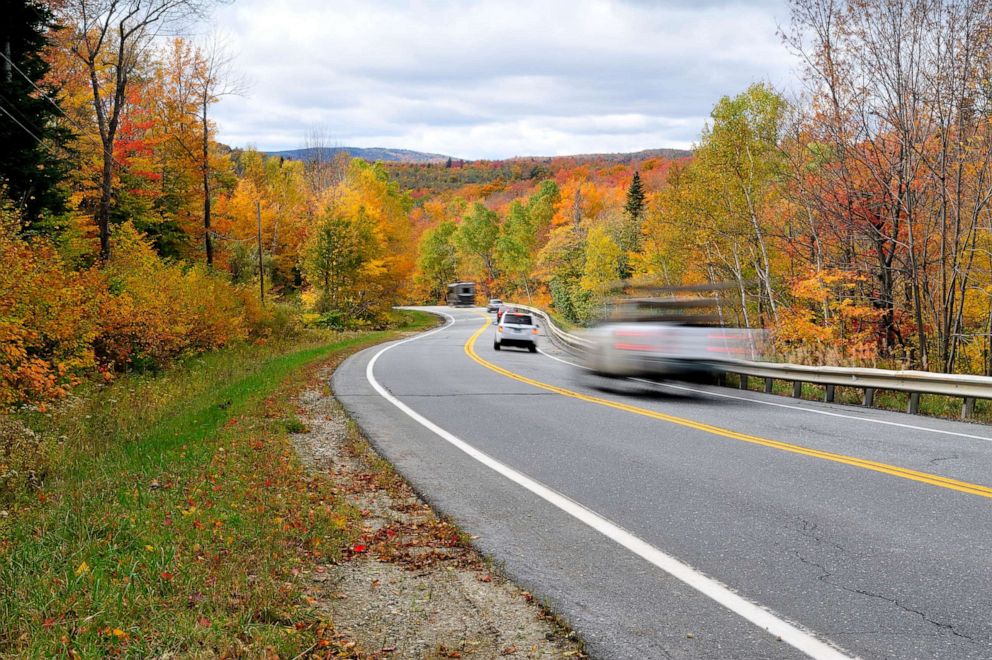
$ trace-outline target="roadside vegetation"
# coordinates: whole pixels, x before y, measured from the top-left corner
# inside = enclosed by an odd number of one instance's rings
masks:
[[[231,655],[275,653],[288,658],[308,648],[332,644],[295,576],[313,562],[338,560],[361,531],[361,513],[340,501],[330,479],[304,471],[288,435],[301,430],[294,397],[319,365],[334,364],[349,352],[396,335],[391,331],[335,333],[317,332],[259,345],[241,344],[182,361],[163,373],[127,375],[110,384],[83,386],[70,398],[44,412],[28,411],[3,421],[10,433],[15,425],[34,447],[36,463],[25,471],[35,477],[6,487],[0,509],[0,654],[42,656],[120,653],[142,656],[170,653]],[[427,314],[403,313],[396,330],[418,330],[437,322]]]

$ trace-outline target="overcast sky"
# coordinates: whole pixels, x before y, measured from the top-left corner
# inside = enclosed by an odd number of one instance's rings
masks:
[[[618,152],[663,147],[688,147],[695,142],[712,106],[722,95],[735,94],[757,80],[787,86],[796,65],[781,44],[775,29],[789,20],[784,0],[698,1],[633,0],[492,0],[464,1],[237,0],[216,10],[213,23],[227,36],[237,67],[251,82],[246,96],[224,98],[215,110],[220,140],[233,146],[254,146],[266,150],[302,147],[309,127],[324,128],[332,145],[415,149],[473,159],[597,152]]]

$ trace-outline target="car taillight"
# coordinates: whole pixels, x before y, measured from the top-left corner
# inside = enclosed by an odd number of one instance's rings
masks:
[[[614,342],[614,348],[618,350],[635,351],[648,351],[652,349],[651,344],[642,344],[623,342]]]
[[[497,328],[497,332],[500,333],[504,332],[503,331],[503,327],[502,326],[498,326]]]
[[[539,331],[538,332],[538,328],[533,328],[531,332],[532,332],[533,335],[537,335]]]

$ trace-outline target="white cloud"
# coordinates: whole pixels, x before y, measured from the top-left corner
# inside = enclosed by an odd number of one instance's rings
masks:
[[[306,129],[321,125],[337,144],[409,148],[475,158],[633,150],[667,146],[687,146],[696,139],[710,108],[722,95],[737,93],[752,82],[766,80],[781,86],[788,83],[792,62],[776,35],[776,22],[787,19],[781,0],[670,2],[643,0],[480,0],[473,2],[419,0],[374,2],[345,0],[239,0],[218,10],[213,20],[229,37],[239,66],[253,81],[248,96],[224,98],[215,110],[222,141],[238,146],[252,144],[264,149],[301,147]]]

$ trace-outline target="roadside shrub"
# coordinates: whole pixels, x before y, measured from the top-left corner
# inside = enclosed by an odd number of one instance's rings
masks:
[[[279,339],[289,339],[299,336],[302,330],[301,315],[298,306],[290,303],[270,301],[263,306],[258,299],[258,293],[255,287],[239,288],[239,298],[242,305],[244,318],[249,338],[256,340]]]
[[[114,256],[105,268],[109,294],[102,313],[100,333],[95,343],[98,359],[115,369],[159,369],[175,357],[221,347],[233,340],[247,337],[243,301],[237,289],[221,277],[198,267],[188,267],[163,261],[155,253],[149,241],[127,222],[115,233]]]
[[[21,403],[46,401],[64,396],[85,370],[96,366],[92,344],[99,331],[98,321],[104,295],[103,275],[94,270],[75,272],[67,269],[55,249],[41,238],[28,243],[18,235],[18,219],[8,205],[0,202],[0,409]]]

